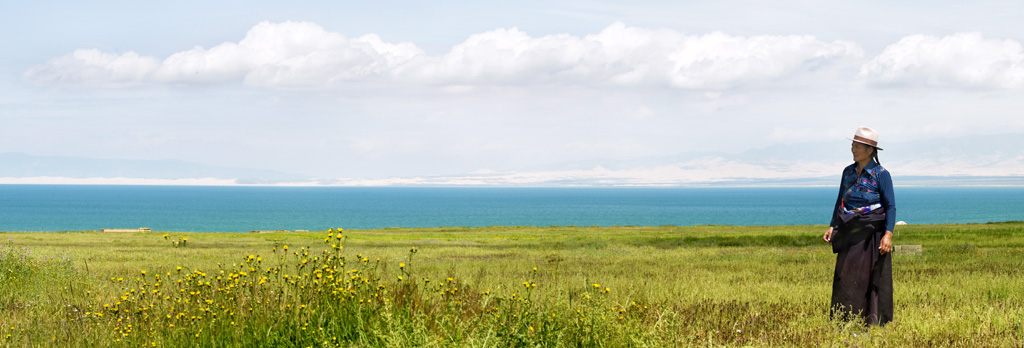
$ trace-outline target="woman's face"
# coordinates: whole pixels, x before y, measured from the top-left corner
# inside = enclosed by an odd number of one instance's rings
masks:
[[[852,142],[851,147],[851,151],[855,162],[864,162],[870,160],[873,151],[873,147],[857,142]]]

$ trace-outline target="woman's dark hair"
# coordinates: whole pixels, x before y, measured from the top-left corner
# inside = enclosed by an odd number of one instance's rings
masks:
[[[871,156],[877,164],[881,164],[878,158],[878,148],[874,147],[872,147],[873,152]]]

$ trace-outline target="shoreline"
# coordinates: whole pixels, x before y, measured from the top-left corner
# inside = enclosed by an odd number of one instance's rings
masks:
[[[115,182],[103,181],[59,182],[27,182],[19,180],[2,180],[7,178],[0,178],[0,186],[81,186],[100,187],[104,186],[123,187],[136,187],[229,188],[233,187],[244,188],[418,188],[479,189],[483,188],[506,189],[631,189],[723,189],[736,188],[740,189],[759,188],[825,188],[838,186],[830,181],[826,183],[815,181],[804,183],[750,183],[708,182],[686,183],[620,184],[538,185],[521,185],[483,184],[479,185],[469,184],[462,185],[442,184],[396,184],[392,185],[328,184],[296,182],[257,184],[227,182],[219,179],[209,183],[191,179],[172,179],[152,181],[139,181]],[[909,180],[893,185],[897,188],[1024,188],[1024,178],[1020,177],[1005,178],[1016,182],[1009,183],[989,182],[985,179],[963,178],[953,178],[919,181]]]
[[[370,228],[342,228],[346,231],[353,232],[383,232],[392,231],[423,232],[433,232],[442,231],[446,232],[461,231],[467,232],[493,230],[551,230],[574,229],[597,230],[653,230],[676,229],[698,229],[705,228],[749,230],[754,229],[817,228],[826,229],[826,224],[794,225],[737,225],[715,224],[701,224],[697,225],[668,225],[650,226],[632,225],[598,226],[557,225],[547,226],[509,225],[469,226],[400,227]],[[50,231],[28,230],[0,230],[0,233],[87,233],[120,235],[143,234],[182,233],[207,234],[242,234],[249,235],[272,234],[313,234],[325,232],[328,230],[288,229],[235,231],[177,231],[153,229],[146,231],[127,230],[123,231],[103,231],[98,230],[58,230]],[[962,226],[1024,224],[1024,220],[1007,220],[1005,221],[952,223],[900,225],[897,229]]]

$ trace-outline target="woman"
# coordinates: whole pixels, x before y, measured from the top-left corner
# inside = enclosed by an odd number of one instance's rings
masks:
[[[896,208],[891,175],[878,163],[878,133],[869,127],[860,127],[852,138],[851,151],[855,162],[844,169],[838,195],[830,224],[823,236],[824,241],[832,243],[833,252],[838,254],[835,267],[831,303],[831,316],[845,319],[859,318],[869,325],[884,325],[893,319],[893,294],[891,270],[891,243],[895,220]]]

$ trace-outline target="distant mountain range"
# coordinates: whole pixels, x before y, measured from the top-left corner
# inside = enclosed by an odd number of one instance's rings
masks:
[[[234,180],[238,184],[272,184],[310,180],[308,176],[273,171],[211,166],[176,160],[145,160],[101,159],[54,156],[38,156],[16,153],[0,153],[0,178],[23,178],[44,177],[74,179],[105,178],[159,179],[164,180],[199,179],[205,178]]]
[[[461,175],[376,178],[313,178],[307,175],[238,168],[217,167],[176,160],[120,160],[0,153],[0,183],[85,183],[264,185],[408,186],[792,186],[835,185],[842,168],[852,163],[848,142],[838,139],[834,142],[779,144],[735,154],[715,152],[690,152],[669,156],[640,158],[620,161],[596,160],[559,163],[513,171],[499,172],[483,169]],[[886,143],[879,157],[883,165],[893,173],[895,185],[933,185],[937,186],[992,185],[1024,186],[1024,134],[1002,134]]]

